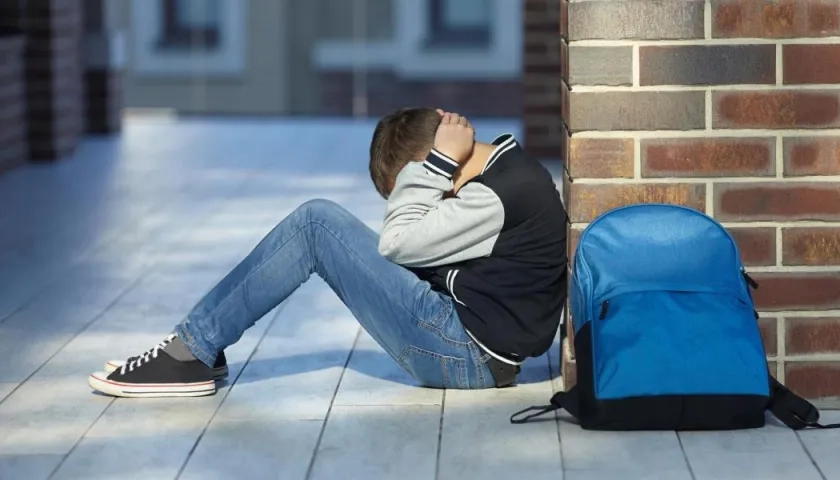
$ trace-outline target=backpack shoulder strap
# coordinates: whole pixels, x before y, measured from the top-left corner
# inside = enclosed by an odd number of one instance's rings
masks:
[[[767,408],[770,412],[791,429],[798,430],[810,427],[824,429],[840,428],[840,423],[824,425],[819,423],[819,411],[815,406],[780,383],[771,375],[770,399]]]
[[[577,385],[568,391],[556,393],[551,399],[549,405],[529,407],[513,414],[510,418],[510,422],[514,424],[520,424],[525,423],[534,418],[556,410],[564,409],[570,413],[574,418],[579,418],[579,403],[578,398]],[[534,412],[520,418],[516,418],[529,412]]]

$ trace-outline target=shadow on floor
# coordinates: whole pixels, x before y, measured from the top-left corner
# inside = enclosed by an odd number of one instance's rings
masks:
[[[419,386],[409,373],[400,367],[395,360],[386,353],[381,351],[361,350],[354,350],[348,364],[346,350],[328,350],[319,352],[248,361],[246,371],[237,379],[235,383],[244,384],[261,381],[270,378],[300,374],[318,370],[336,367],[345,367],[368,376],[406,385]],[[549,381],[558,376],[560,372],[550,372],[545,356],[528,360],[522,366],[522,370],[518,377],[518,384],[528,384]],[[241,365],[231,364],[231,370],[238,370]],[[556,344],[551,348],[557,348]]]

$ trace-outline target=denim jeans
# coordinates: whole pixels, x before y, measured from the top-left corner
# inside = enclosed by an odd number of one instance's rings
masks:
[[[314,273],[322,277],[348,308],[366,331],[406,370],[423,386],[458,389],[488,388],[496,386],[486,363],[489,357],[470,339],[461,323],[450,297],[432,290],[430,284],[421,280],[410,271],[382,257],[378,251],[378,235],[357,218],[335,203],[324,200],[313,200],[302,205],[273,229],[244,260],[240,263],[197,304],[175,331],[197,358],[208,365],[213,365],[218,352],[238,341],[247,329],[287,298]]]

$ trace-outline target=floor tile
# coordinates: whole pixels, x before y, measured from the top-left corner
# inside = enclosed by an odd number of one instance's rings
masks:
[[[237,378],[245,362],[249,358],[269,326],[269,321],[257,324],[246,332],[238,343],[225,350],[229,365],[229,381],[217,383],[219,389],[214,396],[190,398],[117,399],[107,409],[78,443],[53,478],[58,479],[105,478],[118,472],[120,479],[175,478],[194,446],[223,401],[230,387],[230,383]]]
[[[840,480],[840,455],[838,455],[838,446],[840,446],[840,429],[823,430],[815,429],[808,429],[797,432],[797,434],[812,459],[827,480]],[[820,423],[827,424],[840,423],[840,411],[821,411]]]
[[[563,479],[563,474],[557,425],[552,414],[547,421],[536,421],[522,425],[510,423],[509,418],[513,413],[527,407],[546,404],[552,395],[552,386],[548,376],[548,357],[529,360],[523,368],[524,378],[536,382],[521,384],[512,388],[483,390],[479,391],[451,390],[446,392],[444,408],[439,469],[439,479],[444,480],[464,478],[518,478],[526,472],[529,479]]]
[[[335,405],[440,405],[442,401],[442,390],[418,387],[418,382],[378,345],[370,335],[362,331],[352,355],[335,399]]]
[[[779,479],[816,480],[821,477],[812,464],[794,432],[786,427],[773,424],[769,424],[761,429],[724,432],[685,432],[680,434],[685,453],[697,480],[719,480],[753,478],[765,480]]]
[[[560,420],[560,438],[566,480],[592,480],[623,479],[646,480],[688,480],[692,478],[681,449],[677,435],[673,432],[605,432],[584,430],[572,422],[569,416],[564,414]]]
[[[398,478],[402,480],[433,480],[435,476],[441,410],[439,406],[335,406],[331,411],[316,458],[311,479],[316,480],[332,480],[338,478],[349,480],[385,479]]]

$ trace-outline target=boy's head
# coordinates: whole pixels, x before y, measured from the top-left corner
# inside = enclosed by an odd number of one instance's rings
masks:
[[[387,199],[393,188],[397,175],[409,161],[423,161],[432,147],[436,131],[442,116],[433,108],[403,108],[383,117],[378,123],[374,131],[370,147],[370,160],[369,167],[371,178],[377,190],[382,197]]]

